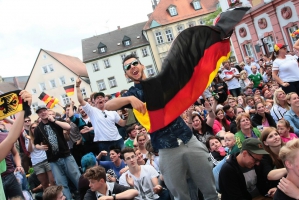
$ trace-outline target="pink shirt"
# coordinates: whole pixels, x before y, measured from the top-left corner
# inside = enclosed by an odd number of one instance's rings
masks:
[[[262,123],[263,127],[270,127],[268,120],[267,119]]]
[[[285,143],[287,143],[287,142],[296,138],[298,138],[296,134],[292,133],[290,133],[290,137],[289,138],[283,137],[281,136],[282,141]]]

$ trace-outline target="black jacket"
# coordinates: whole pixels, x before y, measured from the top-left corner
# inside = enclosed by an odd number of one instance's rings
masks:
[[[239,154],[240,153],[235,153],[237,154],[230,155],[230,157],[222,167],[219,174],[219,187],[222,194],[221,200],[251,200],[252,198],[250,194],[247,190],[246,182],[243,173],[240,168],[236,158]],[[265,185],[261,176],[261,171],[258,165],[254,167],[257,175],[257,188],[261,194],[262,195],[266,194],[263,192],[266,191]]]
[[[262,116],[258,114],[254,114],[252,117],[252,125],[253,127],[257,127],[258,125],[262,125],[262,118],[263,118]],[[265,112],[265,116],[268,121],[268,122],[271,127],[276,127],[276,124],[273,118],[270,114],[266,113]]]

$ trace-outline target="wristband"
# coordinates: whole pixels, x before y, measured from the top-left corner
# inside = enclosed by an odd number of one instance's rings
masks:
[[[116,200],[116,195],[114,194],[112,194],[113,200]]]

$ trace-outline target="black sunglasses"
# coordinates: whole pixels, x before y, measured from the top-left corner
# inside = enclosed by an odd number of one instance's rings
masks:
[[[131,65],[136,66],[139,64],[138,60],[135,60],[130,63],[125,65],[124,66],[124,70],[126,71],[130,70],[131,66]]]
[[[26,120],[23,122],[27,122],[25,123],[30,122],[31,122],[31,120]]]
[[[105,112],[103,110],[102,113],[103,113],[105,118],[107,118],[107,116]]]

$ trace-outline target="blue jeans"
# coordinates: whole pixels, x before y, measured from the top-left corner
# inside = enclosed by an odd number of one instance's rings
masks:
[[[3,188],[5,193],[5,195],[7,198],[20,197],[24,198],[20,185],[17,180],[13,172],[12,173],[5,175],[7,176],[2,177]]]
[[[104,151],[104,150],[108,152],[107,156],[103,156],[101,157],[101,161],[110,161],[110,157],[109,150],[110,146],[117,146],[121,149],[125,148],[124,147],[124,141],[122,137],[121,139],[114,141],[102,141],[98,142],[98,144],[99,152]]]
[[[50,162],[50,164],[52,171],[53,175],[57,185],[62,185],[63,187],[63,193],[66,197],[67,200],[73,199],[70,190],[68,186],[68,177],[76,187],[77,190],[78,188],[78,183],[81,173],[80,175],[79,169],[74,158],[71,155],[65,158],[60,158],[55,162]]]
[[[231,89],[229,90],[230,94],[234,97],[236,97],[240,96],[241,92],[241,88],[234,88],[236,89]]]
[[[213,169],[213,173],[215,181],[216,188],[217,192],[221,193],[219,186],[219,174],[222,167],[228,158],[228,156],[227,156],[221,160]]]

